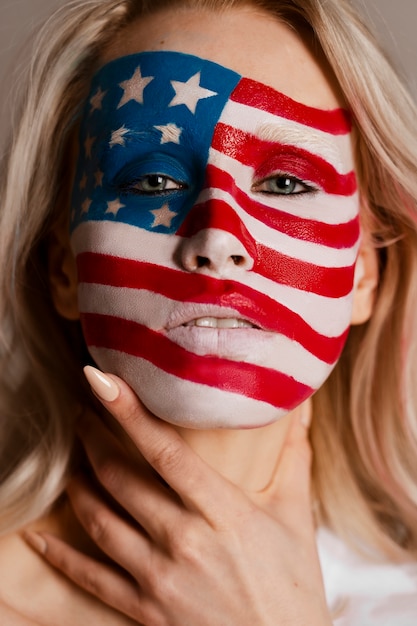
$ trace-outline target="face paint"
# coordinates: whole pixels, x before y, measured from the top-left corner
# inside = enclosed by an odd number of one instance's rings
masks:
[[[359,240],[358,199],[351,155],[349,116],[343,109],[324,111],[300,104],[275,90],[207,60],[175,52],[146,52],[114,60],[96,74],[82,121],[80,154],[73,194],[72,245],[77,258],[81,319],[87,345],[98,366],[125,379],[154,414],[177,425],[201,428],[263,426],[291,410],[321,386],[336,363],[346,339],[350,320],[354,267]]]

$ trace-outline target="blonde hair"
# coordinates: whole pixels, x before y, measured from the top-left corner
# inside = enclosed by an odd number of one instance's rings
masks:
[[[88,359],[78,323],[64,320],[55,312],[48,289],[47,259],[48,237],[67,204],[70,143],[77,118],[102,51],[131,19],[175,4],[217,11],[245,4],[261,8],[296,28],[310,31],[318,50],[322,49],[338,81],[357,127],[356,156],[364,219],[371,225],[374,244],[378,248],[380,267],[379,292],[371,321],[359,327],[353,327],[341,358],[332,375],[314,397],[314,418],[311,435],[314,450],[313,485],[318,502],[317,519],[348,539],[375,545],[393,559],[417,552],[417,432],[415,380],[417,356],[414,313],[417,309],[417,156],[416,109],[398,77],[347,0],[89,0],[69,1],[46,25],[37,38],[18,126],[12,136],[1,187],[0,243],[0,320],[1,415],[0,438],[0,533],[12,530],[43,514],[61,495],[70,465],[76,407],[90,401],[80,366]]]

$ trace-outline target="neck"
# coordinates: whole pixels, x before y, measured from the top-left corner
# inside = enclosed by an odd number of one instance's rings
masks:
[[[248,492],[258,492],[264,490],[270,483],[275,471],[285,440],[288,428],[293,417],[300,412],[302,406],[273,423],[263,427],[251,429],[237,430],[220,429],[216,430],[201,430],[177,428],[177,430],[192,449],[212,467],[233,483]]]
[[[300,419],[302,413],[311,412],[311,401],[307,400],[287,415],[268,425],[262,427],[249,429],[191,429],[179,427],[174,427],[181,436],[188,444],[206,463],[231,482],[248,493],[264,491],[270,483],[275,473],[286,438],[288,429],[293,419]],[[121,428],[109,414],[104,414],[103,418],[111,429],[134,457],[138,454],[137,450]]]
[[[196,453],[223,476],[250,495],[266,490],[274,477],[289,427],[293,419],[300,419],[302,412],[312,410],[309,399],[286,416],[269,425],[255,429],[237,430],[196,430],[177,428],[178,432]],[[51,515],[44,517],[33,530],[48,530],[60,536],[80,549],[96,556],[96,547],[85,533],[66,500],[61,500]],[[121,429],[107,413],[102,416],[119,439],[123,442],[133,455],[137,454],[137,450]]]

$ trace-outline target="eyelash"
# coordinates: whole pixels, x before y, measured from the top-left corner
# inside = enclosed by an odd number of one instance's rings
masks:
[[[317,192],[318,190],[315,186],[311,185],[296,177],[288,174],[279,172],[260,181],[253,184],[251,191],[271,195],[280,195],[285,196],[300,195]],[[285,189],[280,190],[273,190],[261,189],[261,186],[278,180],[282,180],[284,183],[288,182],[294,187],[289,191],[285,191]],[[294,191],[297,185],[300,185],[303,189],[298,191]]]
[[[141,177],[130,183],[121,186],[121,193],[138,195],[143,196],[158,196],[170,194],[176,191],[187,189],[189,187],[184,183],[162,174],[152,173]],[[138,187],[146,181],[150,181],[152,178],[160,180],[155,182],[155,186],[165,184],[173,183],[174,186],[162,189],[141,189]]]
[[[132,194],[142,196],[159,196],[171,194],[176,191],[187,189],[188,187],[185,183],[176,180],[165,175],[152,173],[142,176],[131,183],[126,184],[121,187],[121,194]],[[294,176],[289,175],[285,173],[277,173],[251,185],[252,187],[252,192],[278,196],[287,196],[300,195],[318,192],[317,188],[309,184]],[[172,183],[172,185],[161,189],[140,189],[139,186],[145,182],[156,178],[154,186],[165,184],[166,185]],[[285,184],[290,183],[290,189],[286,191],[284,187],[275,189],[262,189],[261,187],[269,183],[273,183],[280,180]],[[301,190],[296,191],[297,186],[302,186]]]

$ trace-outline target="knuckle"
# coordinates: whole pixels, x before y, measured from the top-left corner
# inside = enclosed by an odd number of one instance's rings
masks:
[[[153,456],[152,463],[156,470],[161,469],[176,474],[180,468],[181,470],[183,463],[183,454],[181,448],[177,442],[170,441],[165,443],[162,447],[161,445],[158,450],[154,452]]]
[[[201,537],[201,533],[191,524],[184,524],[180,531],[171,534],[171,540],[170,544],[171,552],[179,559],[189,564],[198,562],[200,560],[204,543]]]
[[[65,551],[62,553],[58,550],[52,550],[49,546],[48,551],[48,555],[51,562],[61,570],[69,574],[69,575],[76,576],[78,571],[74,566],[72,559],[68,555]]]
[[[80,583],[83,588],[93,595],[97,596],[101,596],[101,587],[94,568],[90,566],[85,566],[80,574]]]
[[[104,544],[108,533],[108,516],[106,510],[100,507],[96,507],[91,513],[90,511],[83,521],[84,526],[87,532],[94,542],[100,545]]]
[[[161,567],[157,568],[148,568],[146,575],[146,589],[148,593],[153,599],[158,600],[165,602],[167,601],[167,594],[169,586],[168,581],[168,572]]]
[[[170,622],[167,619],[161,612],[157,610],[153,608],[145,612],[146,621],[146,625],[153,626],[170,626]]]
[[[95,471],[96,475],[102,485],[106,486],[110,490],[117,488],[121,481],[121,472],[120,465],[117,464],[113,458],[103,458],[96,464]]]
[[[174,605],[177,598],[178,600],[178,570],[176,566],[178,564],[175,559],[157,558],[151,558],[147,564],[146,569],[142,572],[140,585],[144,593],[143,599],[148,603],[148,616],[150,609],[166,607]],[[163,620],[164,611],[160,612],[153,613],[153,617]],[[156,623],[165,624],[164,620]]]
[[[177,582],[177,578],[168,567],[163,569],[152,575],[152,581],[150,581],[151,589],[153,596],[158,602],[160,604],[167,606],[174,604],[178,597]]]
[[[161,581],[158,591],[159,592],[158,596],[161,600],[167,606],[174,606],[178,604],[179,593],[178,590],[178,581],[176,576],[167,573]]]
[[[127,425],[136,422],[139,416],[139,406],[138,401],[134,395],[123,393],[123,409],[118,410],[118,420],[123,423]]]

